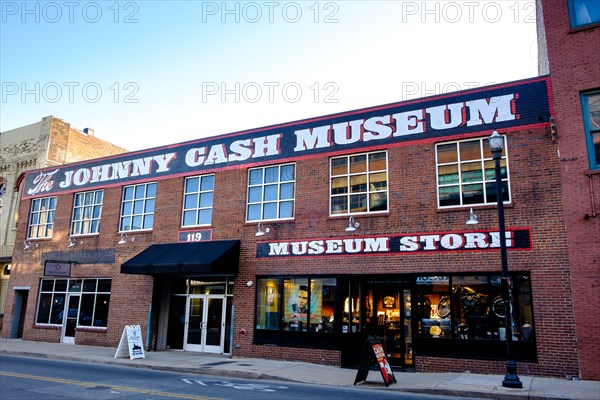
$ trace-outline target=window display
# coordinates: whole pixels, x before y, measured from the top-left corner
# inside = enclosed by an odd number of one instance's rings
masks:
[[[258,282],[257,308],[256,317],[257,318],[256,325],[256,329],[278,330],[280,321],[279,305],[281,297],[280,290],[281,279],[271,278],[273,279],[263,279]]]
[[[259,279],[258,284],[256,323],[256,329],[277,330],[300,332],[334,332],[334,310],[336,290],[336,278],[328,278],[310,279],[305,277],[291,279],[269,278]]]
[[[419,336],[424,337],[481,340],[505,340],[505,334],[504,326],[505,310],[501,290],[501,276],[473,275],[457,275],[455,276],[433,276],[417,278],[417,283],[419,303]],[[513,286],[513,295],[511,299],[511,310],[514,323],[513,333],[515,341],[533,341],[533,328],[530,290],[528,277],[523,275],[517,275],[512,278]]]

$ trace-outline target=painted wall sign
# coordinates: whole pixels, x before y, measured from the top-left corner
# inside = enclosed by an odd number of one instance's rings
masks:
[[[547,77],[521,81],[386,105],[224,135],[83,162],[59,166],[26,173],[23,198],[38,197],[65,192],[124,184],[239,167],[259,163],[281,161],[380,146],[392,146],[412,141],[433,140],[441,137],[524,127],[548,123],[551,114],[550,109]]]
[[[478,231],[476,232],[455,232],[363,237],[353,237],[318,239],[309,239],[293,241],[260,242],[256,244],[256,258],[306,257],[317,256],[350,255],[357,255],[370,256],[379,254],[436,252],[453,251],[496,250],[500,248],[500,233],[492,231],[486,232]],[[507,229],[505,237],[507,249],[531,249],[531,240],[530,229]]]

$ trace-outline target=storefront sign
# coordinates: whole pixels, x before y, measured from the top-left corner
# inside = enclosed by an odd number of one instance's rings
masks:
[[[268,162],[278,162],[345,151],[383,146],[387,147],[413,141],[434,140],[438,138],[482,132],[488,134],[493,130],[510,130],[515,127],[523,128],[549,123],[548,78],[537,78],[530,80],[431,97],[321,117],[199,140],[40,170],[27,172],[23,198],[44,196],[65,192],[159,179],[202,173]]]
[[[478,232],[455,232],[420,234],[364,237],[353,237],[321,239],[310,239],[295,241],[260,242],[256,244],[256,257],[260,258],[325,256],[336,255],[370,255],[396,253],[420,253],[427,252],[496,250],[500,248],[500,233],[492,231],[488,232],[476,231]],[[507,249],[531,249],[530,229],[511,229],[506,231],[505,240]]]
[[[66,277],[70,276],[71,268],[71,262],[51,261],[46,261],[44,267],[44,276],[66,276]]]

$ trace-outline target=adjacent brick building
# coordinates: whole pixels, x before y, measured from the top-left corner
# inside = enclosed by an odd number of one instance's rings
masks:
[[[174,349],[303,361],[356,367],[368,335],[379,336],[391,364],[402,370],[503,372],[506,355],[505,311],[501,299],[501,264],[494,162],[487,139],[495,129],[505,138],[501,167],[509,271],[512,284],[511,305],[515,352],[521,373],[550,376],[579,376],[578,351],[561,180],[561,163],[551,121],[555,118],[551,102],[550,81],[544,77],[293,122],[37,171],[25,175],[16,242],[25,244],[15,251],[3,336],[13,337],[21,325],[24,339],[71,343],[117,346],[126,325],[139,325],[150,350]]]
[[[600,353],[595,332],[600,331],[600,321],[593,316],[600,301],[600,95],[600,0],[566,0],[560,1],[538,1],[538,27],[545,34],[540,36],[540,49],[545,50],[540,57],[540,73],[550,75],[553,95],[552,100],[556,113],[556,123],[554,136],[558,146],[557,155],[560,161],[567,240],[569,248],[569,274],[571,279],[577,341],[578,366],[582,379],[600,380]]]
[[[94,131],[89,128],[78,130],[66,122],[53,116],[46,116],[41,121],[0,133],[0,288],[0,314],[4,313],[18,218],[21,193],[20,179],[26,171],[46,167],[126,152],[127,150],[112,144],[94,136]],[[16,246],[22,246],[22,242]]]

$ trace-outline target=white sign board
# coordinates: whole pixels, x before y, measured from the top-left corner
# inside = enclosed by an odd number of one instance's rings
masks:
[[[144,348],[143,345],[140,325],[128,325],[125,326],[114,358],[129,356],[131,360],[138,358],[145,358]]]

